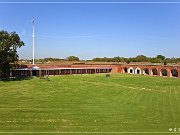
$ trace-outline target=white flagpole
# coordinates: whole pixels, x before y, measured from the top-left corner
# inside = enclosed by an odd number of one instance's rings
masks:
[[[33,47],[33,65],[35,65],[34,60],[34,54],[35,56],[34,51],[34,37],[35,39],[34,30],[34,18],[33,16],[32,24],[33,34],[32,35]]]

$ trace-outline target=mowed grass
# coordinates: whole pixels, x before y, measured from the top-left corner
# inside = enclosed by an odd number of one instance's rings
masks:
[[[0,132],[80,132],[169,132],[169,128],[180,128],[180,79],[174,78],[151,77],[147,76],[134,75],[112,74],[111,77],[105,77],[105,74],[96,74],[92,75],[78,75],[56,76],[49,77],[51,81],[48,81],[44,79],[35,78],[30,80],[14,81],[6,82],[0,82]]]

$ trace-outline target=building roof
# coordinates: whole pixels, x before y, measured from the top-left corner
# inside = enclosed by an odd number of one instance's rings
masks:
[[[32,67],[34,66],[30,66],[26,68],[16,68],[16,70],[53,70],[68,69],[112,69],[112,67],[108,66],[104,67],[106,66],[37,66],[39,67],[36,66]]]

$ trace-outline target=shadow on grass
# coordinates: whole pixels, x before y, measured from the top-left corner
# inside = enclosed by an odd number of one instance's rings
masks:
[[[0,81],[6,82],[15,81],[20,81],[33,79],[33,77],[16,77],[12,78],[1,78]]]

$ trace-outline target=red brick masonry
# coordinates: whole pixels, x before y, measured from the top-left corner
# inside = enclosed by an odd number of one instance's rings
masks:
[[[13,70],[10,74],[10,76],[16,77],[21,76],[35,76],[54,75],[58,75],[77,74],[88,74],[107,73],[122,73],[133,74],[150,75],[159,76],[176,77],[180,78],[180,66],[176,66],[148,65],[143,65],[123,64],[107,64],[103,65],[97,64],[83,64],[81,65],[77,65],[57,66],[40,66],[36,67],[30,66],[21,66],[15,70]]]
[[[85,66],[87,65],[81,66],[77,66],[71,65],[69,66],[37,66],[21,66],[12,71],[10,74],[11,77],[18,77],[35,76],[39,76],[56,75],[60,75],[77,74],[89,74],[106,73],[110,73],[112,69],[110,66]]]

